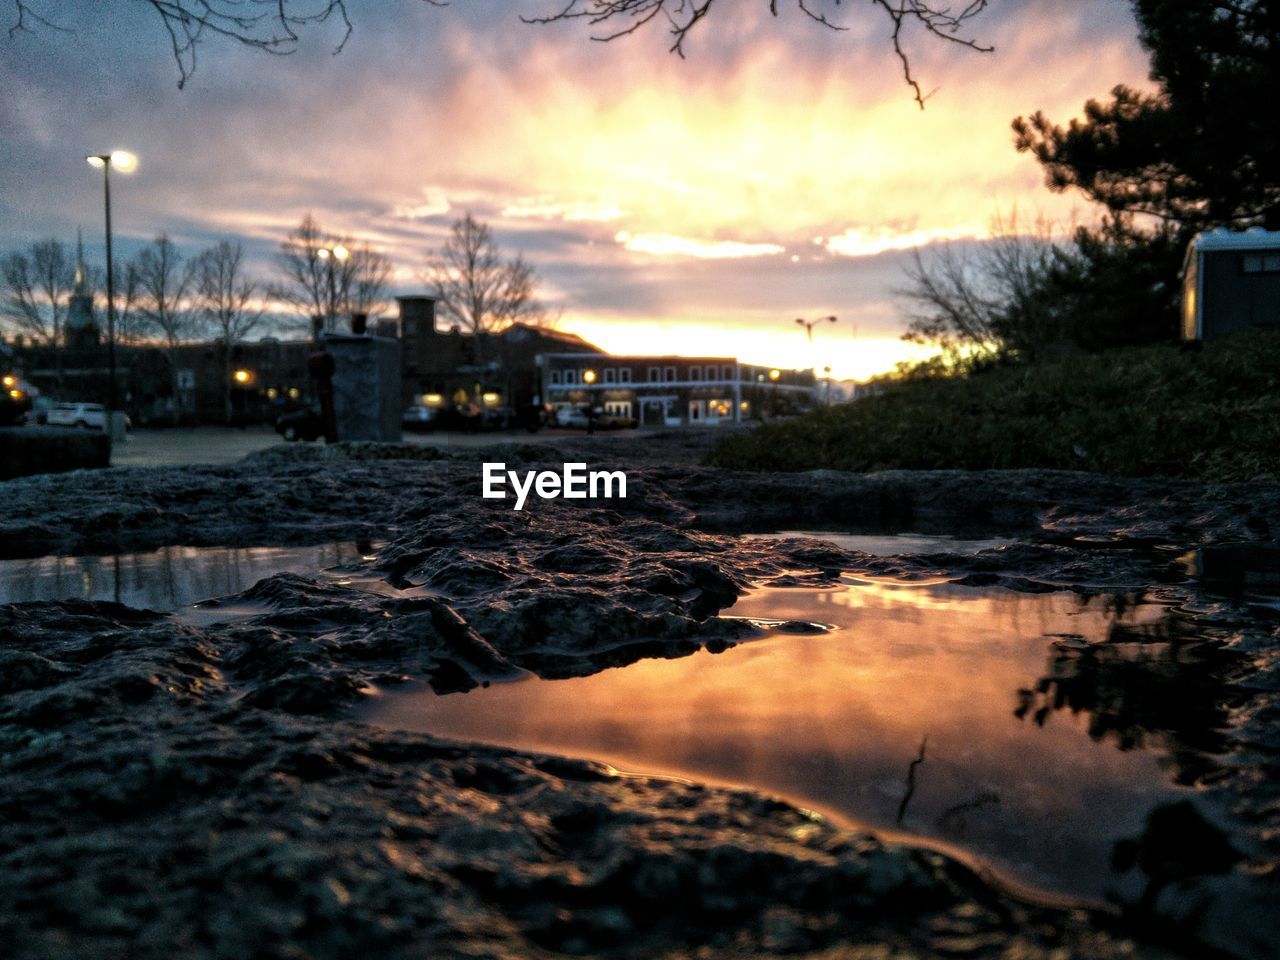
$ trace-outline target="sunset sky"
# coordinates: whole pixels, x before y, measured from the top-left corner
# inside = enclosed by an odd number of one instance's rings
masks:
[[[426,292],[421,276],[425,258],[464,210],[490,222],[504,250],[523,253],[544,276],[543,299],[564,312],[561,326],[615,352],[714,354],[788,366],[830,365],[838,377],[865,377],[911,355],[895,296],[910,247],[947,238],[981,237],[992,215],[1013,205],[1065,221],[1091,216],[1074,198],[1049,195],[1036,162],[1012,149],[1009,121],[1037,109],[1063,121],[1119,82],[1145,87],[1147,69],[1128,4],[1119,0],[996,0],[972,30],[996,52],[982,55],[915,35],[908,39],[916,73],[933,96],[922,113],[913,101],[886,38],[887,21],[867,3],[844,4],[846,32],[824,30],[789,10],[773,20],[765,3],[729,2],[690,37],[685,61],[669,53],[661,25],[609,44],[591,43],[585,24],[528,26],[517,17],[554,10],[557,0],[459,0],[444,9],[406,0],[351,3],[354,32],[340,56],[330,55],[339,29],[314,30],[294,56],[272,57],[213,40],[201,47],[197,72],[181,92],[161,22],[138,0],[46,0],[35,5],[74,34],[36,26],[0,45],[0,250],[52,235],[72,242],[82,225],[90,259],[102,260],[101,180],[83,156],[123,146],[141,157],[137,173],[113,178],[115,229],[123,255],[163,230],[190,253],[224,236],[243,240],[258,272],[268,279],[279,240],[308,212],[334,232],[353,234],[387,253],[396,265],[395,293]],[[793,319],[830,314],[840,321],[816,331],[813,353]]]

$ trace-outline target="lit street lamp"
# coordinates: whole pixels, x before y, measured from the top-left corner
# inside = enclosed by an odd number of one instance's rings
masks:
[[[336,244],[331,247],[321,247],[316,252],[317,257],[327,263],[328,294],[328,325],[330,332],[336,327],[337,299],[334,261],[346,262],[350,255],[349,250],[341,244]]]
[[[587,428],[588,434],[594,434],[595,412],[595,405],[592,390],[597,378],[596,372],[592,369],[588,369],[583,372],[583,379],[587,387]]]
[[[128,151],[116,150],[108,154],[87,155],[86,160],[92,167],[102,169],[104,178],[105,229],[106,253],[108,363],[109,371],[109,401],[107,409],[108,430],[113,441],[118,439],[114,416],[117,405],[117,393],[115,351],[115,322],[111,211],[109,172],[113,167],[123,173],[129,173],[136,169],[137,157]]]

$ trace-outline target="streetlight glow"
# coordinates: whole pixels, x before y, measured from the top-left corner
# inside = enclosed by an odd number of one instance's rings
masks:
[[[250,374],[247,370],[239,369],[234,372],[234,380],[240,384],[244,384],[248,382],[250,378]]]
[[[775,368],[769,372],[769,379],[776,382],[780,378],[781,372],[780,370]]]
[[[589,369],[583,372],[583,376],[584,382],[588,384],[593,384],[596,380],[597,376],[594,370]]]
[[[110,155],[110,163],[114,168],[123,173],[129,173],[136,169],[138,163],[138,159],[136,155],[128,151],[122,150],[115,150]]]
[[[349,251],[344,245],[339,244],[334,246],[332,252],[334,257],[340,261],[344,261],[348,259],[349,255]]]
[[[104,168],[107,162],[107,157],[96,155],[90,155],[85,158],[91,167],[98,169]]]

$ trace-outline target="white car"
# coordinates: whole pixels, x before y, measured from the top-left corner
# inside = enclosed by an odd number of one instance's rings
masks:
[[[47,410],[46,423],[51,426],[62,426],[105,431],[107,425],[105,405],[95,403],[76,403],[58,402],[51,405]],[[126,430],[132,425],[126,416],[125,422]]]
[[[562,428],[575,428],[584,429],[589,426],[589,420],[586,411],[578,407],[566,406],[558,408],[555,412],[555,419],[556,425]]]

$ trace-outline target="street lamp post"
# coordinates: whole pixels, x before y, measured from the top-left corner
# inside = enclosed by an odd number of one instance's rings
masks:
[[[800,318],[796,318],[795,323],[804,327],[806,330],[808,341],[811,345],[813,341],[813,328],[818,325],[825,322],[829,322],[833,323],[837,322],[837,317],[833,315],[821,317],[811,321]]]
[[[833,315],[829,315],[812,320],[806,320],[802,318],[796,318],[795,323],[804,327],[806,332],[811,354],[812,354],[813,334],[814,327],[820,324],[827,322],[833,323],[837,322],[837,317]],[[828,391],[827,402],[829,406],[829,367],[827,367],[828,375],[828,384],[827,389]],[[816,382],[817,375],[817,367],[815,362],[813,369]]]
[[[117,150],[107,154],[86,155],[86,160],[92,167],[102,169],[104,179],[105,234],[106,258],[108,358],[109,376],[108,428],[113,440],[117,440],[114,413],[118,404],[115,355],[115,316],[110,187],[109,172],[113,166],[122,173],[132,172],[137,166],[137,157],[125,150]]]
[[[328,325],[331,332],[336,327],[337,297],[334,261],[345,262],[350,256],[349,250],[341,244],[336,244],[331,247],[321,247],[316,252],[318,257],[326,262],[327,266],[328,294]]]

